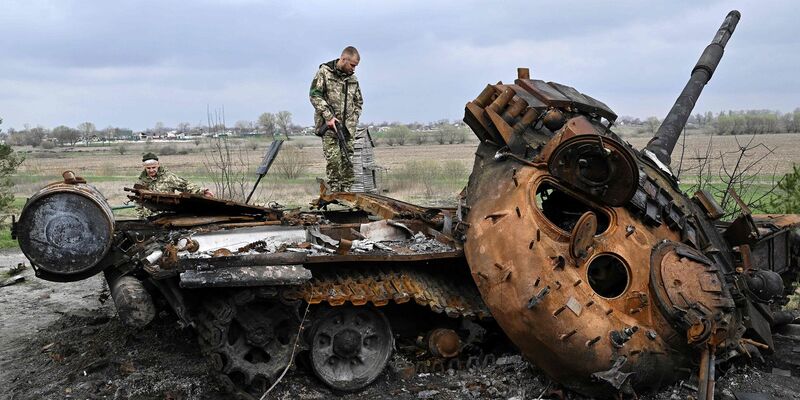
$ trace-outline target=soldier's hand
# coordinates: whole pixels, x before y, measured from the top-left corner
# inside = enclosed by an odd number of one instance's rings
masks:
[[[206,188],[205,188],[203,192],[203,196],[206,197],[214,197],[214,195],[212,191],[210,189]]]
[[[338,132],[336,127],[336,123],[339,122],[341,122],[335,117],[326,122],[326,124],[330,130],[331,128],[334,132]]]

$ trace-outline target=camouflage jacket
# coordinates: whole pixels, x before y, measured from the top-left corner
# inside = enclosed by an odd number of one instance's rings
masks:
[[[362,112],[363,99],[357,78],[354,74],[344,74],[335,67],[337,60],[321,64],[311,84],[310,93],[310,100],[315,110],[314,120],[315,127],[319,127],[327,121],[334,117],[344,122],[351,134],[355,135],[359,118]]]
[[[176,192],[198,194],[203,193],[203,188],[197,185],[191,184],[186,180],[170,172],[163,167],[159,167],[157,174],[155,179],[151,179],[147,174],[146,171],[142,171],[138,179],[138,183],[147,187],[148,190],[162,192],[172,193]]]
[[[203,193],[204,189],[197,185],[191,184],[185,179],[178,176],[168,171],[163,167],[159,167],[157,174],[155,179],[151,179],[144,170],[138,178],[138,184],[145,186],[148,190],[160,192],[172,193],[176,192],[198,194]],[[143,218],[153,214],[153,212],[137,204],[136,210],[137,214]]]

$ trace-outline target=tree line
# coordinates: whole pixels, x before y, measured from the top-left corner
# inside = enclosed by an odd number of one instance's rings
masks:
[[[182,135],[198,136],[206,134],[229,134],[238,135],[253,134],[288,137],[303,132],[303,128],[292,123],[292,112],[280,111],[275,113],[267,112],[261,114],[255,121],[243,120],[236,121],[232,127],[225,126],[224,118],[210,118],[207,125],[181,122],[174,128],[167,127],[163,122],[157,122],[154,127],[138,133],[130,129],[109,126],[98,130],[93,122],[84,122],[73,128],[63,125],[48,129],[40,125],[33,127],[26,124],[22,130],[11,128],[0,134],[0,139],[13,146],[29,145],[35,147],[73,146],[80,142],[122,140],[137,140],[142,134],[146,137],[160,137],[170,132]],[[793,111],[785,113],[769,110],[730,110],[717,113],[709,112],[692,114],[687,121],[687,129],[699,129],[721,135],[788,133],[800,132],[800,107]],[[408,142],[463,143],[465,132],[455,128],[448,120],[440,120],[432,123],[415,122],[406,124],[384,122],[368,124],[377,128],[392,127],[384,136],[388,145],[402,145]],[[652,133],[656,132],[662,121],[656,117],[643,119],[621,115],[616,124],[638,127],[639,131]],[[439,131],[425,137],[412,135],[412,132]]]
[[[777,133],[793,133],[800,132],[800,108],[796,108],[794,111],[785,113],[771,110],[734,110],[722,111],[717,114],[712,112],[698,113],[690,116],[687,122],[687,129],[697,128],[720,135],[764,134]],[[655,133],[662,121],[656,117],[649,117],[643,120],[627,116],[621,116],[616,123],[623,125],[638,126],[644,132]]]
[[[94,123],[88,121],[79,124],[75,127],[60,125],[50,130],[40,125],[34,126],[26,124],[19,130],[11,128],[4,132],[0,132],[0,140],[11,146],[22,146],[26,145],[34,147],[52,148],[56,146],[73,146],[81,142],[127,140],[137,140],[142,136],[148,138],[161,137],[170,133],[178,135],[200,136],[210,134],[231,134],[235,135],[254,134],[260,134],[273,137],[280,135],[288,137],[301,131],[303,127],[293,124],[291,111],[280,111],[276,113],[267,112],[260,115],[256,121],[239,120],[232,127],[226,126],[224,119],[210,119],[207,125],[199,123],[194,126],[187,122],[178,123],[174,128],[168,127],[162,122],[156,122],[155,126],[136,133],[131,129],[109,126],[103,129],[98,129]]]

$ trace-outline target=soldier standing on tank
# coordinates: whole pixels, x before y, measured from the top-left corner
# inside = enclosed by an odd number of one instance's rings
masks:
[[[345,191],[349,190],[354,180],[354,174],[352,160],[354,136],[362,110],[363,100],[359,84],[354,72],[360,60],[360,56],[356,48],[349,46],[342,51],[340,58],[321,64],[311,84],[310,93],[310,100],[315,110],[314,118],[317,134],[322,135],[323,145],[323,152],[327,162],[326,171],[329,186],[335,191]],[[336,128],[337,121],[343,124],[350,134],[345,143],[346,152],[342,151],[337,141]],[[321,129],[325,125],[328,129]]]
[[[154,153],[150,152],[143,155],[143,170],[140,175],[137,184],[144,187],[144,189],[152,191],[171,193],[177,192],[184,193],[201,194],[207,197],[214,197],[213,193],[210,189],[191,184],[185,179],[180,177],[160,166],[158,158]],[[142,219],[154,213],[138,204],[136,210],[137,213]]]

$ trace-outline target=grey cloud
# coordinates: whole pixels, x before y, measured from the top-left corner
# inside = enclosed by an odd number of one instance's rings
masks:
[[[529,66],[538,78],[563,82],[608,102],[620,115],[664,115],[682,86],[691,67],[729,9],[741,5],[743,17],[722,64],[697,107],[712,110],[746,108],[793,109],[800,98],[800,86],[795,71],[800,61],[795,23],[798,7],[790,0],[753,4],[734,2],[640,2],[636,1],[544,2],[413,1],[401,2],[350,1],[346,2],[164,1],[103,1],[9,2],[0,16],[0,42],[4,62],[0,64],[0,110],[7,126],[73,124],[92,119],[98,126],[119,125],[140,129],[161,121],[171,125],[181,121],[197,122],[205,118],[205,105],[225,106],[228,120],[255,119],[260,112],[288,109],[299,123],[311,123],[311,109],[306,97],[308,82],[318,64],[335,57],[344,44],[358,45],[363,57],[358,71],[366,100],[364,120],[424,121],[443,118],[460,119],[464,103],[475,96],[486,83],[512,79],[517,66]]]

